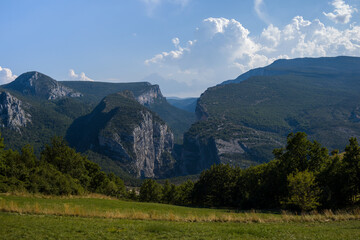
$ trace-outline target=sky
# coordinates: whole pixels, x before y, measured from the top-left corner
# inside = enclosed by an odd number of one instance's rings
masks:
[[[0,0],[0,84],[4,84],[12,81],[21,74],[28,71],[39,71],[57,80],[72,80],[118,82],[128,82],[147,81],[159,85],[165,96],[188,97],[197,97],[208,88],[227,80],[232,79],[253,68],[265,66],[280,58],[315,57],[347,55],[360,57],[360,0],[190,0],[15,0]]]

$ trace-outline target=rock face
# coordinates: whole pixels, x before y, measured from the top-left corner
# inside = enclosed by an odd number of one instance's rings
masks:
[[[36,96],[50,100],[56,99],[64,97],[79,97],[83,95],[59,83],[55,80],[48,76],[38,72],[33,72],[29,72],[22,74],[12,82],[4,86],[5,89],[9,89],[18,91],[25,95],[29,95]]]
[[[141,104],[145,106],[149,106],[155,102],[157,100],[161,100],[164,98],[162,94],[158,85],[151,85],[149,82],[149,88],[140,93],[136,96],[136,100]]]
[[[94,111],[79,122],[75,122],[69,131],[76,137],[69,137],[73,143],[85,143],[85,145],[77,147],[85,149],[90,148],[93,150],[105,155],[114,160],[120,162],[124,169],[134,176],[141,178],[153,178],[166,177],[173,174],[175,161],[171,155],[174,143],[174,139],[173,134],[167,125],[157,115],[138,103],[131,92],[123,92],[110,95],[103,99],[101,103],[96,107]],[[78,132],[75,130],[82,127],[83,131]]]
[[[206,126],[206,130],[192,133],[193,129],[197,129],[197,125],[203,124],[202,121],[193,125],[189,132],[184,135],[184,141],[181,158],[181,174],[197,174],[204,170],[209,168],[214,164],[228,164],[245,168],[258,164],[254,159],[265,159],[271,157],[271,151],[269,156],[262,153],[262,149],[270,149],[282,147],[282,143],[277,140],[274,134],[242,126],[243,127],[232,128],[231,131],[226,131],[229,126],[222,123],[212,123],[212,125],[218,125],[217,130],[211,133],[207,132],[212,128]]]
[[[21,127],[25,127],[27,124],[31,123],[31,115],[25,112],[22,106],[22,102],[7,92],[1,92],[0,95],[0,114],[1,126],[10,128],[19,132]]]
[[[151,113],[147,112],[140,112],[142,119],[129,135],[125,135],[115,131],[110,135],[105,131],[99,134],[98,139],[100,148],[106,151],[112,159],[127,162],[128,168],[136,177],[147,178],[162,177],[167,170],[166,167],[173,164],[172,159],[165,155],[172,153],[173,143],[173,135],[166,124],[161,123],[154,119]]]

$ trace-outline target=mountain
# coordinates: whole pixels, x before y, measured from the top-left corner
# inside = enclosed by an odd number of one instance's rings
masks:
[[[81,93],[75,91],[67,87],[66,87],[50,77],[44,74],[34,71],[22,74],[18,77],[12,82],[8,84],[2,86],[3,88],[20,92],[24,95],[28,95],[35,96],[49,100],[58,99],[64,97],[78,97],[82,96]]]
[[[196,107],[196,105],[198,98],[172,98],[168,97],[166,98],[168,102],[169,103],[174,106],[180,109],[182,109],[189,112],[193,112],[194,114]]]
[[[61,136],[66,137],[70,144],[88,155],[91,160],[98,163],[108,172],[114,172],[133,183],[133,177],[166,177],[174,175],[175,162],[173,155],[173,149],[174,143],[181,143],[183,134],[195,119],[195,115],[170,105],[163,96],[158,85],[152,85],[144,82],[136,83],[71,82],[59,82],[39,72],[29,72],[21,75],[9,84],[0,86],[0,125],[2,135],[10,148],[19,149],[27,143],[33,146],[37,155],[53,136]],[[123,139],[114,139],[113,130]]]
[[[21,75],[12,82],[0,87],[0,104],[1,126],[1,135],[7,143],[8,147],[15,149],[19,149],[26,144],[32,144],[36,153],[40,152],[44,145],[48,143],[53,136],[64,136],[68,127],[69,127],[73,120],[82,115],[87,113],[91,110],[91,106],[81,102],[82,94],[72,89],[65,86],[48,76],[38,72],[28,72]]]
[[[60,83],[85,95],[81,98],[85,101],[96,105],[105,97],[110,94],[127,90],[131,91],[138,102],[145,106],[152,111],[157,113],[170,127],[174,134],[175,142],[181,144],[184,132],[186,132],[195,121],[196,119],[194,114],[178,108],[169,104],[166,98],[162,94],[158,85],[153,85],[147,82],[129,83],[115,83],[97,82],[75,81],[63,81]]]
[[[118,93],[109,95],[103,99],[91,113],[76,120],[70,127],[67,132],[67,138],[71,144],[81,151],[85,151],[88,149],[101,154],[107,156],[113,160],[118,161],[127,172],[137,177],[142,177],[142,178],[171,176],[175,160],[171,157],[174,141],[174,137],[170,129],[164,121],[137,101],[132,92],[128,91]]]
[[[358,57],[339,56],[339,57],[306,58],[288,59],[281,59],[277,60],[273,63],[266,67],[253,69],[241,75],[235,79],[222,82],[222,83],[218,85],[222,85],[234,83],[238,83],[249,78],[253,76],[275,76],[286,75],[290,74],[303,76],[314,77],[323,77],[327,75],[330,77],[342,75],[351,75],[358,76],[360,73],[360,68],[354,68],[354,66],[359,65],[360,62]]]
[[[290,132],[303,131],[307,133],[311,139],[315,139],[330,149],[343,149],[347,144],[349,137],[360,137],[360,58],[350,57],[331,58],[279,60],[264,68],[250,71],[240,76],[236,79],[208,89],[203,93],[197,103],[196,112],[198,120],[184,136],[184,144],[182,154],[182,164],[184,172],[193,174],[207,168],[214,163],[227,163],[244,167],[272,160],[272,149],[284,146],[286,137]]]

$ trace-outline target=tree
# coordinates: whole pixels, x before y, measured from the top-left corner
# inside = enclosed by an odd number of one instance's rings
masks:
[[[174,184],[170,184],[168,180],[166,180],[162,188],[162,199],[161,201],[162,203],[171,204],[175,202],[176,195],[177,193],[176,186]]]
[[[194,184],[191,180],[187,180],[186,182],[178,186],[176,190],[177,190],[177,194],[176,196],[175,203],[179,205],[183,205],[185,206],[192,205],[193,201],[193,198]]]
[[[346,180],[346,186],[344,186],[344,193],[347,197],[350,204],[355,204],[360,198],[360,148],[356,138],[350,138],[349,144],[345,149],[345,154],[343,160],[343,176]]]
[[[140,188],[140,196],[139,194],[140,201],[149,202],[160,202],[161,198],[161,187],[155,180],[151,179],[146,179],[143,183]]]
[[[221,165],[214,165],[209,169],[201,173],[199,180],[195,183],[194,188],[194,199],[196,204],[208,206],[214,206],[218,207],[223,206],[233,206],[233,191],[236,183],[235,178],[235,170],[228,165],[219,164]]]
[[[313,173],[306,170],[306,171],[289,174],[287,178],[288,182],[288,188],[289,194],[288,199],[284,203],[289,206],[293,206],[303,211],[307,211],[315,209],[319,206],[319,201],[320,190],[317,186],[315,181],[315,177]]]

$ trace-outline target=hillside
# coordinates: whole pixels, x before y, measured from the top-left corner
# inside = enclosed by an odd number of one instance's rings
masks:
[[[158,85],[152,85],[148,82],[128,83],[116,83],[96,82],[74,81],[62,81],[61,83],[66,86],[80,92],[84,95],[82,99],[87,102],[96,105],[107,95],[127,90],[131,91],[139,102],[151,110],[157,113],[171,128],[175,136],[175,141],[178,143],[182,143],[183,134],[188,130],[193,122],[195,122],[195,116],[194,114],[171,105],[167,101],[163,96]]]
[[[35,96],[23,95],[16,91],[2,89],[2,96],[9,96],[6,98],[0,98],[0,109],[2,109],[0,113],[2,121],[1,128],[1,134],[8,146],[15,149],[19,149],[26,144],[34,146],[35,153],[39,153],[43,146],[48,143],[53,136],[65,136],[67,129],[75,119],[91,111],[92,107],[88,104],[84,104],[79,98],[62,98],[49,101],[49,100]],[[14,99],[11,101],[8,99]]]
[[[183,161],[185,172],[193,173],[209,167],[212,163],[228,163],[245,167],[250,165],[268,161],[272,159],[272,149],[283,146],[288,132],[305,131],[311,139],[316,139],[322,144],[330,149],[344,149],[349,137],[353,136],[360,137],[360,102],[360,73],[358,69],[360,58],[352,58],[342,57],[334,58],[281,60],[263,69],[279,69],[278,74],[273,71],[271,75],[253,76],[238,83],[225,84],[210,88],[201,95],[196,109],[197,117],[202,120],[193,125],[189,131],[185,134],[183,156]]]
[[[90,150],[106,156],[115,161],[120,163],[122,168],[132,175],[138,177],[161,177],[169,175],[173,169],[174,160],[171,156],[174,138],[171,131],[165,122],[138,102],[130,91],[125,91],[120,93],[112,94],[104,98],[91,113],[78,119],[69,127],[66,137],[71,145],[82,151]]]

